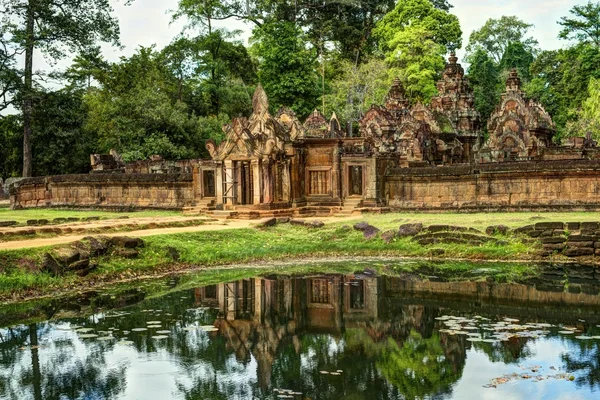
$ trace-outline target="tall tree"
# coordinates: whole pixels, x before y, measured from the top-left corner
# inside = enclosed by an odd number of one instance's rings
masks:
[[[590,43],[596,47],[600,47],[600,2],[593,2],[589,0],[587,4],[574,6],[570,11],[573,17],[562,17],[558,24],[564,27],[559,34],[560,39],[573,39],[583,43]]]
[[[509,44],[505,50],[503,55],[499,64],[500,70],[506,72],[513,68],[517,69],[520,76],[525,82],[529,82],[531,78],[530,67],[535,59],[534,55],[530,52],[522,42],[514,42]]]
[[[471,63],[468,70],[468,76],[474,92],[474,103],[476,110],[480,112],[483,121],[487,121],[497,104],[499,99],[499,72],[496,64],[483,49],[478,49],[471,57]]]
[[[431,0],[432,4],[437,8],[445,11],[449,11],[453,6],[454,5],[450,4],[448,0]]]
[[[32,176],[32,150],[31,145],[32,127],[34,72],[33,67],[36,50],[51,59],[65,57],[67,49],[72,52],[94,46],[99,41],[109,42],[118,45],[119,31],[117,20],[111,15],[112,9],[109,0],[56,0],[50,1],[28,0],[1,0],[0,5],[2,12],[2,22],[11,41],[10,46],[20,54],[24,54],[24,66],[21,109],[23,114],[24,133],[23,138],[23,176]]]
[[[466,48],[467,59],[479,48],[483,49],[499,64],[505,52],[511,43],[522,43],[523,47],[530,53],[535,54],[538,47],[538,41],[527,34],[533,25],[526,23],[515,16],[503,16],[498,19],[490,19],[478,30],[473,31],[470,36],[469,43]]]
[[[301,29],[292,22],[270,22],[254,29],[253,34],[253,51],[259,61],[258,77],[269,97],[271,106],[276,109],[282,106],[289,106],[301,117],[307,116],[318,104],[319,92],[317,71],[317,55],[315,49],[307,47],[305,37]]]
[[[374,32],[390,66],[394,69],[394,74],[399,76],[411,96],[415,100],[427,102],[436,93],[435,82],[444,65],[444,54],[449,50],[453,50],[461,47],[462,39],[462,31],[457,17],[443,10],[438,9],[428,0],[400,0],[394,10],[385,15],[383,19],[378,23]]]

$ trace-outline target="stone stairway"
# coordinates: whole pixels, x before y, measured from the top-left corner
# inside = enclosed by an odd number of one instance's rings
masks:
[[[344,202],[343,206],[338,213],[340,215],[351,215],[355,213],[360,213],[360,209],[359,211],[358,208],[362,202],[362,198],[348,198],[344,200]]]
[[[183,215],[196,215],[205,214],[215,210],[214,199],[204,199],[197,201],[195,206],[187,207],[183,207]]]

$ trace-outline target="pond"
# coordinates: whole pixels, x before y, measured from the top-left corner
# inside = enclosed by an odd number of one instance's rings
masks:
[[[35,305],[35,312],[24,307],[5,311],[0,330],[0,399],[407,399],[420,398],[451,399],[600,399],[600,317],[597,293],[544,290],[529,285],[497,284],[482,282],[437,282],[395,277],[376,277],[367,271],[361,274],[294,277],[284,276],[259,277],[180,290],[176,277],[118,292],[82,294],[78,296]]]

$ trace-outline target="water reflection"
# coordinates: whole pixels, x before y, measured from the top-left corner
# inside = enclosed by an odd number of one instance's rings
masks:
[[[45,315],[56,315],[50,320],[0,329],[0,399],[123,399],[146,398],[205,399],[265,399],[286,398],[303,399],[524,398],[555,398],[558,392],[570,398],[594,398],[600,388],[600,320],[597,309],[583,306],[597,302],[593,295],[546,292],[524,285],[488,285],[482,282],[427,282],[356,274],[289,278],[274,277],[246,279],[146,298],[142,290],[129,290],[114,296],[77,297],[80,304],[93,304],[95,309],[77,308],[69,301],[46,309]]]

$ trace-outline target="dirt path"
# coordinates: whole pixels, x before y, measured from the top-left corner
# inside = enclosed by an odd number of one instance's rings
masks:
[[[184,227],[161,228],[129,231],[125,232],[112,232],[101,235],[111,237],[120,236],[143,237],[157,235],[182,233],[193,232],[241,229],[250,227],[257,224],[257,220],[226,220],[207,223],[203,225]],[[67,235],[59,235],[55,237],[45,238],[34,238],[25,240],[0,242],[0,250],[13,250],[48,246],[72,243],[85,237],[98,234],[83,233],[85,234]],[[351,216],[347,217],[312,218],[328,223],[348,221],[353,220],[360,219],[360,216]],[[102,226],[110,226],[110,220],[102,220]],[[167,219],[155,218],[153,222],[162,222]],[[118,222],[123,220],[114,220]]]

